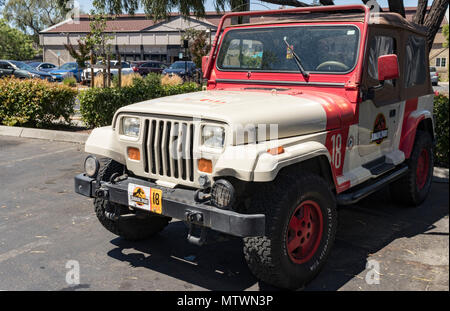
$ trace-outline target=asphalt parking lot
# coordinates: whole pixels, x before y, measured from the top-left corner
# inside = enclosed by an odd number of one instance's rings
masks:
[[[182,222],[174,221],[159,235],[145,242],[133,243],[125,241],[108,232],[98,223],[90,200],[73,193],[73,178],[81,169],[84,156],[83,145],[32,139],[0,136],[0,290],[248,290],[274,289],[258,283],[248,270],[241,251],[242,245],[240,239],[211,233],[208,245],[199,248],[186,242],[186,227]],[[434,182],[430,196],[423,205],[415,209],[407,209],[392,205],[388,191],[379,192],[355,206],[340,209],[338,235],[331,255],[323,271],[305,290],[449,290],[449,199],[448,184]],[[79,262],[80,284],[74,286],[65,282],[69,268],[65,266],[71,259]]]

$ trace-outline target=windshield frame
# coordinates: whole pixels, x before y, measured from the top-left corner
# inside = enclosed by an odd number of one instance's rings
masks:
[[[353,27],[357,32],[357,39],[355,60],[353,66],[349,70],[344,72],[329,71],[323,71],[305,70],[310,74],[338,75],[346,75],[354,71],[357,66],[360,55],[361,39],[361,30],[356,24],[342,23],[326,23],[322,24],[297,24],[291,25],[287,24],[279,25],[280,24],[274,25],[268,24],[255,26],[243,27],[234,27],[227,30],[222,36],[215,61],[215,67],[218,71],[223,72],[251,72],[255,74],[258,73],[280,73],[301,74],[301,71],[299,69],[293,70],[269,70],[247,69],[238,69],[222,68],[218,66],[218,62],[219,56],[222,51],[223,43],[227,36],[229,32],[240,30],[240,31],[245,30],[243,31],[251,30],[255,28],[261,29],[262,28],[271,28],[306,27]],[[303,57],[299,54],[300,59]],[[294,63],[293,67],[297,68]],[[295,51],[297,54],[299,53]]]

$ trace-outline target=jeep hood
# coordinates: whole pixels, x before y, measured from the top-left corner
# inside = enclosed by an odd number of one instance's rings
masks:
[[[205,91],[158,98],[123,107],[116,113],[130,112],[157,115],[168,115],[198,118],[205,120],[223,122],[233,128],[244,127],[250,125],[257,126],[265,123],[268,129],[271,124],[278,124],[278,137],[282,138],[307,134],[324,131],[327,124],[327,116],[323,106],[324,100],[318,97],[297,95],[296,96],[278,93],[245,91],[222,91]]]

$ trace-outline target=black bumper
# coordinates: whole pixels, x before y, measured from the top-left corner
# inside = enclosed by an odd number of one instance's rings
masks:
[[[210,205],[199,203],[194,200],[195,191],[186,189],[174,189],[162,187],[154,183],[131,177],[123,181],[120,181],[113,184],[109,182],[98,182],[94,179],[82,174],[75,176],[75,192],[88,197],[92,198],[96,196],[97,190],[101,188],[106,195],[106,199],[112,202],[123,205],[128,205],[128,184],[131,183],[163,190],[162,215],[186,221],[218,231],[240,237],[262,236],[265,232],[265,216],[261,214],[242,214],[232,211],[224,210],[216,208]]]

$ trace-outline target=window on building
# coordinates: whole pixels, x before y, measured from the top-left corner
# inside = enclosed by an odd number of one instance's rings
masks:
[[[439,58],[439,57],[435,59],[435,63],[436,67],[446,67],[446,58]]]
[[[426,77],[426,71],[428,70],[428,66],[426,64],[426,43],[424,37],[419,37],[411,34],[408,38],[406,45],[405,70],[405,87],[409,88],[417,85],[421,85],[425,83]]]

